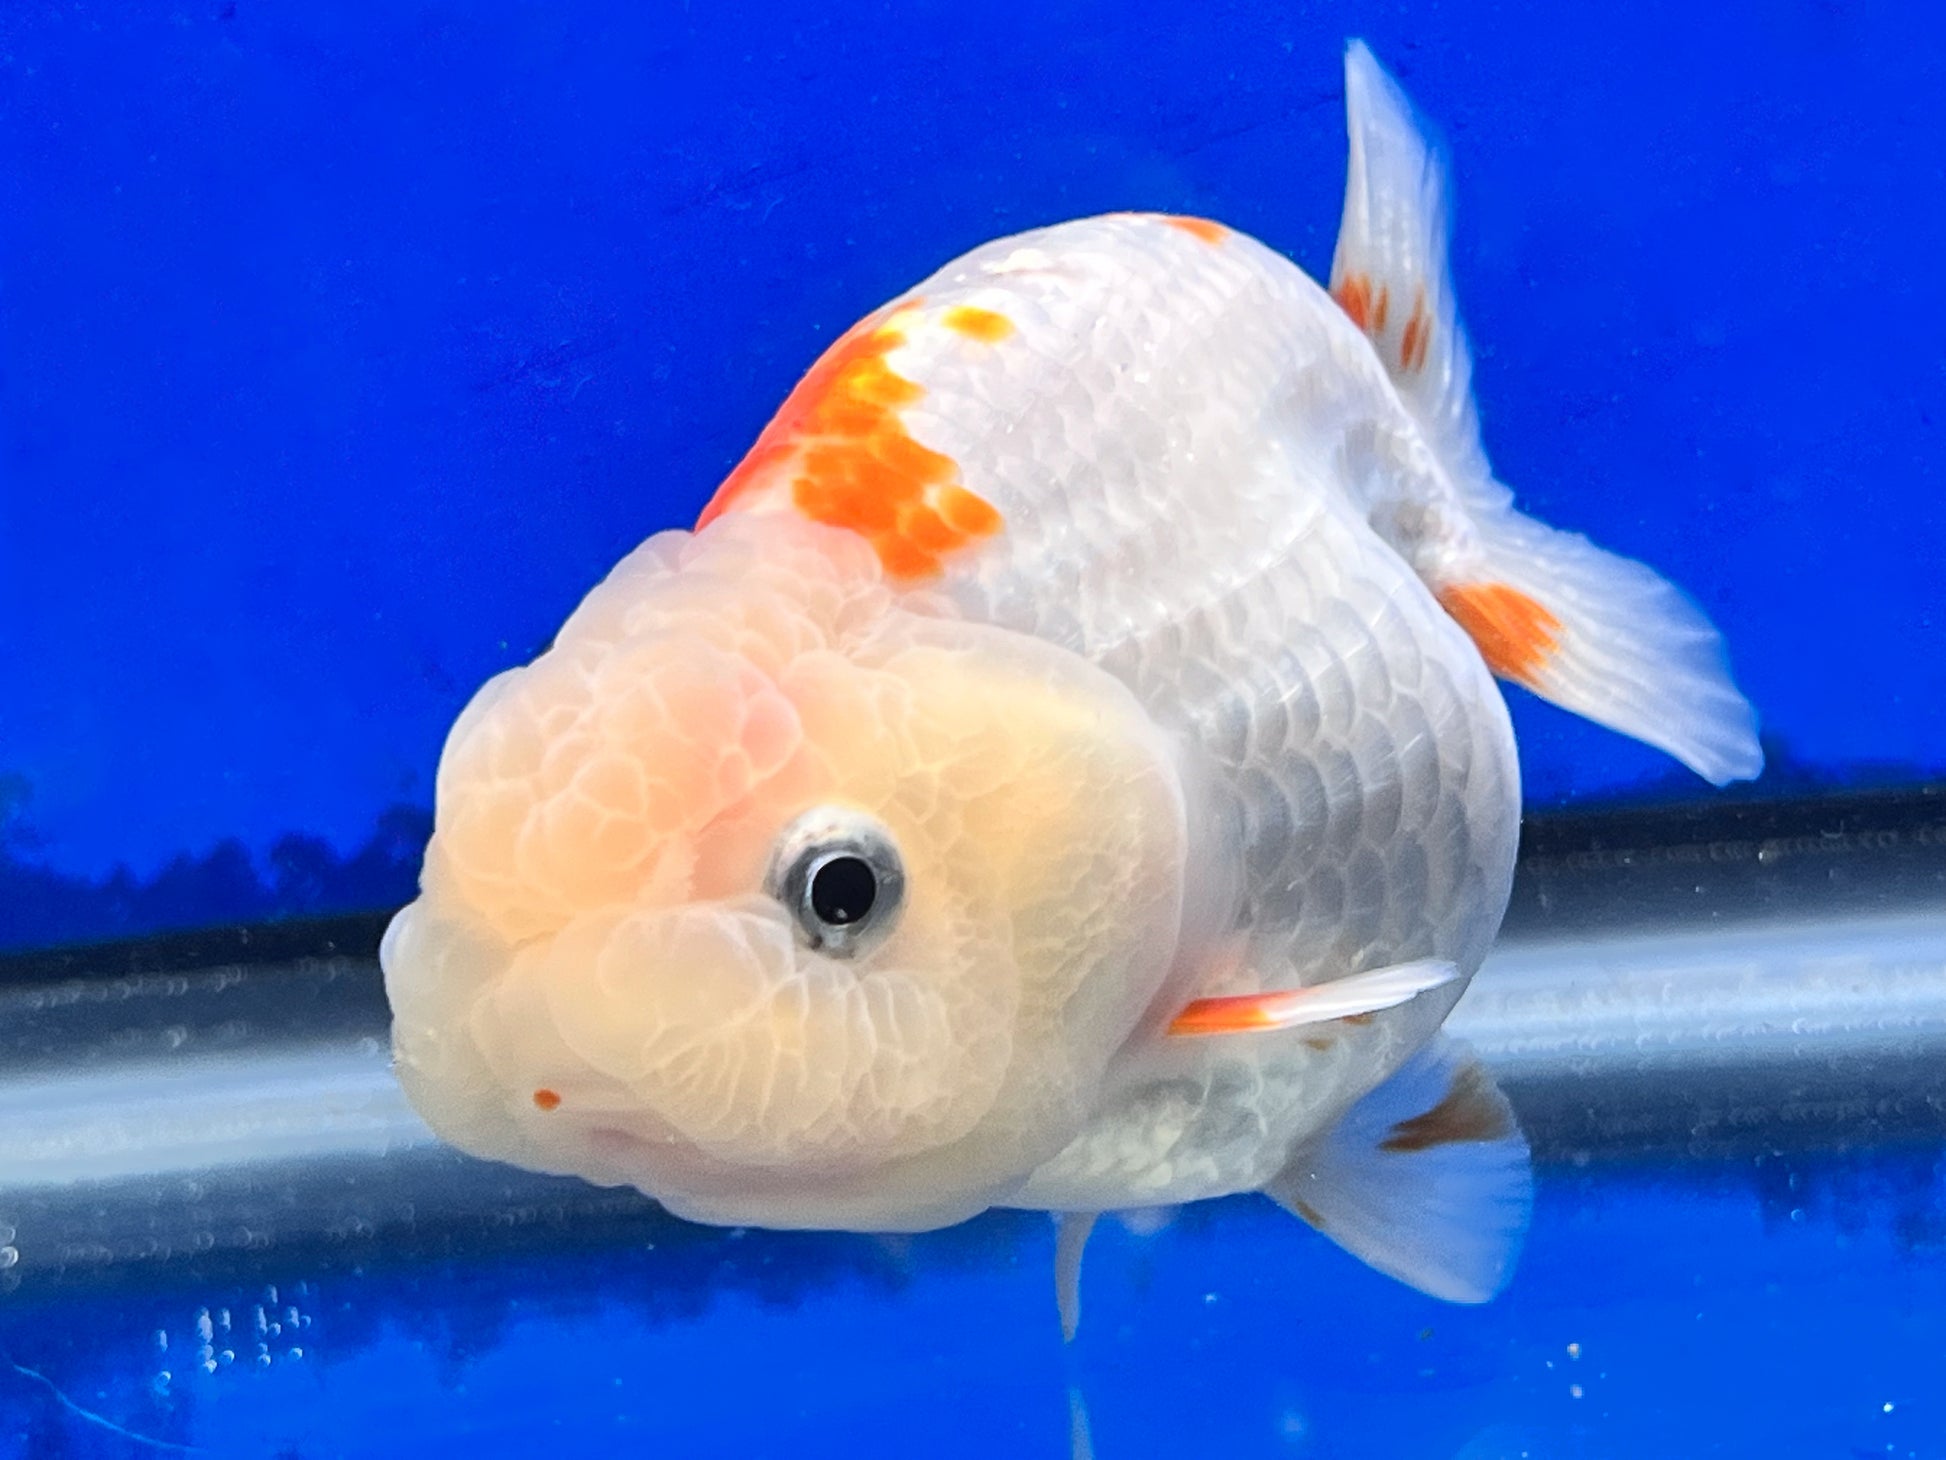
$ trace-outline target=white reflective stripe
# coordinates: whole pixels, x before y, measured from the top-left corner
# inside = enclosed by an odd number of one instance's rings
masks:
[[[1448,1023],[1452,1033],[1468,1041],[1496,1075],[1537,1085],[1601,1075],[1667,1079],[1667,1073],[1796,1064],[1834,1056],[1946,1055],[1946,908],[1928,912],[1797,924],[1767,923],[1712,930],[1509,943],[1491,957]],[[310,1045],[288,1043],[221,1058],[94,1063],[86,1072],[50,1076],[41,1071],[0,1082],[0,1193],[80,1182],[179,1174],[274,1161],[391,1157],[436,1143],[397,1088],[383,1041],[371,1038]]]
[[[1946,1046],[1946,908],[1922,913],[1801,923],[1768,923],[1702,932],[1634,933],[1570,942],[1513,942],[1497,948],[1447,1023],[1450,1032],[1469,1041],[1499,1076],[1524,1077],[1659,1070],[1672,1065],[1727,1068],[1789,1058],[1905,1053],[1918,1046]]]
[[[345,1155],[379,1157],[435,1141],[409,1105],[391,1073],[389,1049],[375,1039],[316,1046],[287,1046],[227,1057],[98,1066],[83,1074],[0,1081],[0,1191],[87,1181],[174,1174],[267,1161],[305,1160]]]

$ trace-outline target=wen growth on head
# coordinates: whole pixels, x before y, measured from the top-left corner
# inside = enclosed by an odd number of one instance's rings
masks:
[[[1519,514],[1483,455],[1448,269],[1444,174],[1397,87],[1359,44],[1347,56],[1350,177],[1329,290],[1253,239],[1198,218],[1124,214],[1066,223],[979,246],[860,322],[815,364],[691,531],[655,535],[594,589],[542,657],[485,685],[446,743],[420,897],[395,920],[382,948],[399,1078],[436,1133],[474,1154],[639,1189],[701,1222],[896,1232],[950,1224],[996,1204],[1086,1215],[1261,1190],[1381,1270],[1446,1299],[1482,1301],[1506,1280],[1530,1205],[1526,1145],[1485,1071],[1437,1033],[1493,939],[1509,895],[1520,801],[1514,742],[1495,675],[1668,752],[1719,784],[1760,769],[1752,713],[1729,680],[1718,635],[1686,598],[1649,569]]]

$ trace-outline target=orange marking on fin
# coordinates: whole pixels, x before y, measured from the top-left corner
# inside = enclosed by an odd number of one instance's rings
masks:
[[[920,301],[912,299],[873,314],[835,341],[797,386],[698,519],[698,530],[725,512],[773,472],[791,465],[791,502],[810,519],[856,532],[870,541],[886,572],[895,579],[914,580],[937,575],[944,556],[1001,529],[1000,512],[959,484],[957,463],[913,439],[900,419],[899,410],[925,396],[924,387],[894,372],[885,357],[905,343],[904,321]],[[965,307],[948,313],[948,326],[977,335],[997,321],[1011,332],[1011,322],[992,312]],[[975,317],[955,323],[957,313]]]
[[[1162,222],[1189,234],[1212,246],[1220,244],[1227,238],[1229,231],[1226,227],[1211,220],[1192,216],[1163,214],[1157,215]]]
[[[1475,584],[1443,588],[1438,595],[1440,603],[1472,639],[1495,675],[1533,687],[1536,675],[1560,644],[1561,621],[1542,603],[1506,584]]]
[[[532,1097],[534,1105],[542,1111],[552,1111],[558,1108],[562,1102],[562,1098],[557,1092],[547,1088],[539,1088],[534,1091]]]
[[[1259,1031],[1277,1027],[1280,1021],[1266,1008],[1264,994],[1209,997],[1195,1000],[1186,1006],[1169,1025],[1168,1033],[1172,1035],[1207,1035]]]
[[[983,343],[996,343],[1009,337],[1014,331],[1015,326],[1009,318],[995,311],[975,306],[961,305],[947,310],[942,321],[946,327],[962,335]]]
[[[1372,332],[1375,334],[1383,332],[1386,324],[1389,310],[1389,287],[1381,286],[1378,292],[1372,315]]]
[[[1372,302],[1370,281],[1364,274],[1347,274],[1330,292],[1345,313],[1360,330],[1369,332]]]
[[[1424,291],[1422,287],[1416,295],[1412,312],[1405,325],[1400,347],[1400,360],[1402,368],[1413,371],[1422,370],[1426,361],[1432,330],[1431,321],[1426,312]]]
[[[1417,1153],[1440,1145],[1473,1142],[1487,1142],[1504,1138],[1512,1131],[1505,1110],[1493,1096],[1480,1067],[1470,1063],[1457,1072],[1446,1096],[1432,1109],[1395,1125],[1377,1149],[1390,1153]]]

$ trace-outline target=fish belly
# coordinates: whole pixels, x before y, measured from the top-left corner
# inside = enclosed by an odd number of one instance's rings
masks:
[[[1233,867],[1206,948],[1184,950],[1192,995],[1311,984],[1410,959],[1445,957],[1470,976],[1498,928],[1510,885],[1519,810],[1518,772],[1504,703],[1476,649],[1373,523],[1377,513],[1441,510],[1425,447],[1366,339],[1317,285],[1284,258],[1240,235],[1184,221],[1130,215],[1072,223],[987,245],[913,290],[911,309],[990,321],[983,332],[915,328],[890,364],[925,391],[903,414],[913,438],[956,464],[962,485],[999,511],[1005,531],[949,563],[933,585],[959,613],[1043,637],[1087,656],[1124,681],[1181,746],[1211,831],[1205,853]],[[1329,1123],[1432,1036],[1465,980],[1359,1024],[1193,1040],[1144,1035],[1122,1053],[1095,1121],[1019,1193],[1019,1204],[1087,1210],[1177,1201],[1256,1187],[1276,1172],[1291,1144]]]

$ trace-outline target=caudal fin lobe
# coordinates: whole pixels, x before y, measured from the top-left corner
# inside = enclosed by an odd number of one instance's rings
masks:
[[[1441,603],[1471,636],[1496,675],[1521,684],[1551,702],[1666,751],[1715,784],[1754,777],[1763,769],[1754,711],[1730,679],[1721,635],[1683,592],[1641,563],[1604,552],[1580,536],[1554,530],[1510,511],[1480,521],[1478,557],[1435,589]]]
[[[1448,174],[1404,94],[1362,43],[1352,42],[1345,57],[1350,150],[1345,208],[1330,278],[1333,297],[1368,337],[1458,495],[1466,530],[1435,554],[1413,555],[1443,606],[1473,639],[1494,672],[1571,711],[1663,749],[1717,784],[1755,776],[1762,766],[1754,713],[1730,678],[1720,635],[1683,593],[1644,565],[1603,551],[1579,536],[1553,530],[1514,511],[1511,493],[1495,480],[1480,441],[1471,387],[1471,361],[1448,274]]]

